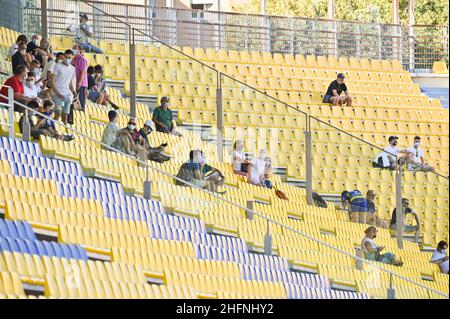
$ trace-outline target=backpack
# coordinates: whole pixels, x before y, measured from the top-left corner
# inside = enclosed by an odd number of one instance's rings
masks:
[[[315,192],[313,192],[312,195],[314,202],[317,207],[327,208],[328,207],[327,203],[320,195]]]

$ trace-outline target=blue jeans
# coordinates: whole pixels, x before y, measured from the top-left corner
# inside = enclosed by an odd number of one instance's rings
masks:
[[[98,48],[93,45],[89,43],[79,43],[82,47],[85,52],[92,52],[98,54],[102,54],[104,53],[102,49]]]
[[[85,111],[86,99],[86,92],[87,88],[85,87],[80,87],[79,94],[79,100],[81,108],[83,112]]]

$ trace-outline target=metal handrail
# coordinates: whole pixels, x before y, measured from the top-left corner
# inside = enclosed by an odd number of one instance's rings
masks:
[[[67,130],[73,131],[78,135],[104,147],[110,150],[120,154],[130,159],[135,160],[140,164],[145,166],[146,169],[151,169],[180,182],[188,186],[208,194],[226,203],[236,207],[267,221],[268,222],[274,224],[291,231],[296,234],[320,244],[363,263],[366,263],[379,270],[387,273],[426,290],[447,298],[450,296],[446,294],[416,282],[408,278],[398,274],[390,270],[384,268],[371,261],[351,254],[326,242],[319,240],[294,228],[272,219],[254,210],[222,197],[215,193],[203,189],[191,183],[185,181],[175,176],[149,164],[123,152],[79,131],[76,129],[41,113],[40,112],[39,116],[49,120],[56,122]],[[14,104],[21,106],[29,112],[36,112],[36,111],[21,103],[14,100]],[[0,93],[0,97],[5,97],[5,96]]]

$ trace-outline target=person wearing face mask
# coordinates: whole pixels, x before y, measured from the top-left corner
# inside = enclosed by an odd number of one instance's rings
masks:
[[[420,221],[418,215],[410,208],[409,204],[409,200],[406,198],[402,198],[403,219],[404,221],[403,231],[407,233],[411,233],[414,232],[415,234],[415,241],[417,244],[420,236]],[[394,209],[391,218],[390,224],[390,228],[393,230],[397,230],[397,212],[395,207]],[[408,225],[406,225],[405,220],[406,222],[406,217],[409,213],[411,215],[415,218],[416,226]]]
[[[388,168],[394,171],[397,167],[397,164],[401,166],[406,163],[410,163],[411,159],[412,153],[405,149],[401,150],[397,147],[398,143],[398,136],[390,136],[388,140],[389,144],[388,146],[384,148],[384,152],[379,153],[376,157],[373,162],[373,167],[384,168]]]
[[[24,96],[35,100],[39,103],[41,102],[41,98],[38,98],[39,89],[37,85],[36,84],[35,74],[32,72],[28,72],[24,87]]]
[[[42,135],[46,136],[50,136],[50,132],[44,127],[45,123],[45,119],[38,117],[40,105],[35,101],[31,101],[26,105],[33,110],[31,112],[29,109],[28,116],[28,122],[30,126],[30,134],[35,140],[39,140],[40,136]],[[19,118],[19,128],[21,133],[23,134],[23,127],[25,119],[25,113]]]
[[[75,73],[75,68],[71,64],[73,56],[72,50],[66,50],[64,54],[64,59],[55,65],[54,70],[54,78],[52,82],[52,99],[55,104],[55,120],[58,120],[61,115],[64,124],[67,124],[71,105],[76,94],[75,87],[76,76]]]
[[[16,67],[20,65],[25,65],[28,69],[32,59],[30,55],[26,53],[26,50],[27,46],[26,42],[23,41],[18,43],[18,50],[12,57],[12,68],[14,71]]]
[[[161,97],[161,106],[157,107],[153,112],[153,117],[152,119],[156,126],[156,130],[159,132],[181,136],[177,131],[176,133],[173,117],[173,112],[169,109],[170,103],[170,99],[167,97]]]
[[[33,98],[29,98],[24,95],[24,85],[27,77],[28,71],[27,67],[24,65],[19,65],[15,70],[13,76],[7,79],[2,87],[0,92],[3,96],[0,96],[0,103],[9,103],[7,98],[8,94],[8,90],[7,86],[11,87],[14,93],[13,94],[14,100],[23,104],[27,104],[34,99]],[[23,113],[23,107],[17,104],[15,106],[15,111]]]
[[[201,168],[202,156],[202,152],[199,150],[191,150],[189,154],[189,161],[182,164],[177,174],[177,178],[179,178],[175,180],[175,185],[189,187],[185,182],[192,184],[202,189],[209,191],[214,191],[214,186],[209,180],[205,180],[204,175]]]
[[[437,248],[433,253],[430,262],[439,265],[441,272],[445,274],[449,274],[449,259],[447,255],[447,253],[448,245],[446,241],[440,241],[438,244]]]
[[[116,140],[113,144],[117,149],[129,155],[134,156],[144,163],[147,159],[147,154],[144,148],[144,142],[137,129],[137,122],[136,118],[130,118],[126,127],[118,131]]]
[[[345,103],[348,106],[352,106],[352,98],[349,94],[346,84],[344,82],[345,76],[342,72],[337,75],[337,79],[330,83],[326,93],[324,96],[323,103],[330,103],[330,105],[336,105],[343,106]],[[345,96],[341,96],[342,92],[344,92]]]
[[[431,172],[435,173],[435,168],[424,161],[424,152],[420,147],[421,140],[420,136],[416,136],[414,139],[414,145],[407,149],[412,155],[410,164],[408,165],[408,169],[411,171],[415,172],[420,171],[427,172]]]
[[[83,54],[83,50],[81,46],[77,44],[73,48],[74,57],[71,63],[75,67],[76,77],[76,91],[78,92],[80,105],[82,111],[85,111],[86,100],[88,84],[88,77],[87,70],[89,66],[87,60]]]
[[[144,147],[147,153],[149,160],[161,163],[171,160],[169,159],[171,158],[163,154],[164,151],[167,146],[167,143],[164,143],[157,147],[152,147],[149,140],[148,136],[155,130],[155,125],[152,120],[147,120],[144,124],[143,128],[140,129],[139,132],[140,135],[144,141]]]
[[[265,162],[266,155],[266,151],[262,149],[262,150],[259,151],[259,155],[257,158],[253,159],[252,164],[250,175],[250,183],[257,186],[266,187],[265,183],[264,185],[265,178],[266,160]]]
[[[389,252],[382,254],[381,253],[385,248],[385,246],[377,246],[374,240],[377,236],[378,230],[373,226],[369,226],[365,231],[365,236],[361,244],[361,248],[363,252],[365,260],[367,260],[380,262],[397,266],[402,266],[403,262],[396,257],[393,253]]]
[[[49,61],[44,68],[42,72],[42,78],[46,80],[48,85],[46,86],[51,87],[54,80],[55,74],[55,68],[58,63],[62,62],[65,58],[64,53],[60,52],[56,54],[56,58],[52,60]]]

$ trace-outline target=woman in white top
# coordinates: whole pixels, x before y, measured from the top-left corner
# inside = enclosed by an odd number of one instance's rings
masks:
[[[397,266],[402,266],[403,262],[398,260],[394,254],[390,252],[382,254],[380,252],[386,247],[382,246],[377,246],[374,241],[374,238],[376,238],[377,230],[375,226],[369,226],[365,231],[366,235],[361,244],[361,247],[364,254],[365,259],[373,261],[376,261]]]
[[[234,143],[233,148],[232,158],[233,164],[232,163],[233,171],[233,172],[238,175],[245,176],[247,177],[247,182],[251,183],[250,182],[251,180],[250,176],[250,173],[252,169],[252,163],[251,163],[245,159],[245,155],[243,150],[244,146],[244,142],[242,140],[238,140]]]
[[[446,254],[448,246],[447,242],[443,241],[439,241],[436,251],[433,252],[431,259],[431,263],[438,264],[442,273],[449,274],[449,260],[447,254]]]
[[[251,168],[250,173],[250,182],[255,185],[265,187],[265,179],[266,163],[265,158],[266,160],[266,151],[263,149],[259,151],[259,155],[257,158],[253,159]]]

